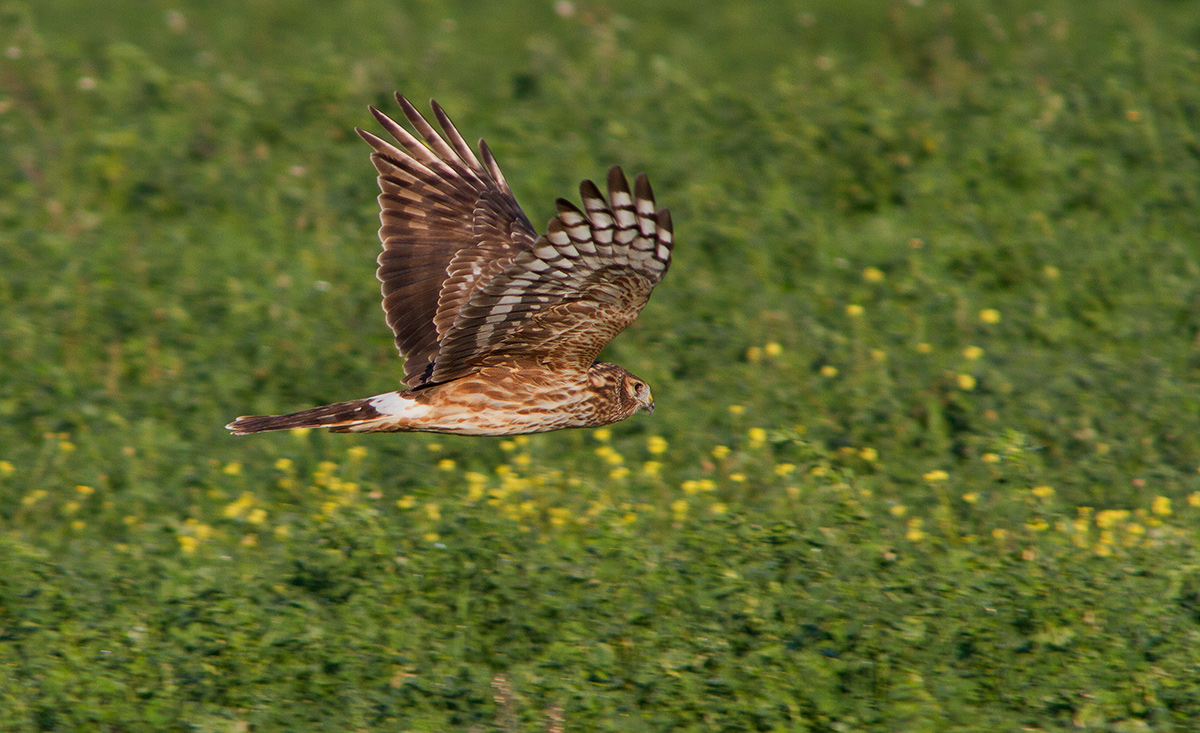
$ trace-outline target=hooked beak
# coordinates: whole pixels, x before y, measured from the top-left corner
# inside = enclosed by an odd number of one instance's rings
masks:
[[[643,403],[643,407],[648,414],[653,414],[654,410],[654,401],[653,396],[649,396],[647,402]]]

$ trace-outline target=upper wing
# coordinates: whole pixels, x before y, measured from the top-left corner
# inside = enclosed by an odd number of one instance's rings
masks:
[[[395,97],[423,142],[378,110],[371,108],[372,113],[399,144],[400,148],[362,129],[356,131],[376,150],[370,157],[379,174],[382,252],[378,259],[377,277],[382,282],[383,309],[399,350],[405,358],[405,384],[414,388],[445,380],[436,378],[443,358],[444,342],[471,296],[505,270],[519,253],[533,248],[536,233],[520,208],[485,142],[478,142],[485,166],[481,164],[439,105],[432,101],[433,113],[449,141],[443,138],[402,95]]]
[[[563,199],[557,200],[558,215],[549,222],[548,233],[531,246],[516,252],[503,271],[472,292],[443,339],[430,381],[443,382],[463,376],[487,364],[535,362],[554,368],[586,369],[607,343],[634,320],[669,267],[673,244],[672,223],[668,209],[657,210],[647,176],[638,175],[633,196],[621,168],[614,166],[608,174],[609,205],[591,180],[581,183],[584,211]]]

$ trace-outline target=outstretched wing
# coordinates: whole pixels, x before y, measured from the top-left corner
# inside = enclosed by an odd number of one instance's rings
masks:
[[[636,318],[669,266],[673,245],[672,223],[668,209],[657,209],[647,176],[638,175],[632,196],[622,170],[615,166],[608,172],[609,205],[591,180],[581,183],[583,211],[564,199],[557,200],[558,215],[549,222],[548,233],[529,247],[517,251],[504,269],[470,294],[443,340],[430,380],[437,383],[461,377],[485,365],[501,363],[534,363],[554,369],[587,369],[601,349]]]
[[[423,142],[374,107],[371,111],[400,147],[360,129],[356,131],[375,149],[371,159],[379,174],[382,252],[378,259],[377,277],[382,282],[383,308],[400,353],[405,357],[405,383],[413,388],[443,381],[435,376],[442,364],[443,343],[472,296],[510,266],[515,257],[533,247],[537,235],[518,204],[485,142],[479,142],[483,166],[436,101],[431,106],[446,138],[439,134],[404,97],[395,95],[408,120]],[[462,374],[462,364],[450,364],[452,370]]]

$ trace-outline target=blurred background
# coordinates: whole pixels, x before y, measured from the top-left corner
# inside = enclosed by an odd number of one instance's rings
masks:
[[[1200,384],[1200,18],[1191,2],[964,2],[906,1],[640,2],[28,2],[0,0],[0,554],[0,701],[10,729],[505,729],[672,727],[762,730],[1085,728],[1170,730],[1200,716],[1196,667]],[[396,389],[402,370],[378,302],[375,176],[355,126],[377,131],[368,104],[396,115],[395,89],[419,104],[436,97],[468,140],[485,137],[535,227],[613,163],[647,175],[676,222],[676,261],[639,320],[604,354],[652,384],[658,409],[602,431],[569,431],[511,440],[297,433],[232,439],[221,426],[237,415],[275,413]]]

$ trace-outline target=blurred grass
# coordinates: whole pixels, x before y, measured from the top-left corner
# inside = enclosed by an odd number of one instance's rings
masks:
[[[1188,730],[1199,716],[1200,316],[1200,22],[1187,2],[731,3],[700,11],[684,3],[342,3],[48,3],[0,2],[0,559],[0,730],[544,729],[555,719],[585,730]],[[648,174],[677,222],[678,259],[641,318],[608,353],[654,386],[659,410],[606,431],[556,433],[510,441],[423,436],[276,435],[233,441],[220,427],[236,414],[283,411],[393,389],[400,373],[373,282],[375,183],[354,126],[372,127],[366,104],[390,108],[390,91],[442,101],[467,137],[486,136],[533,221],[547,220],[553,200],[614,163]]]

